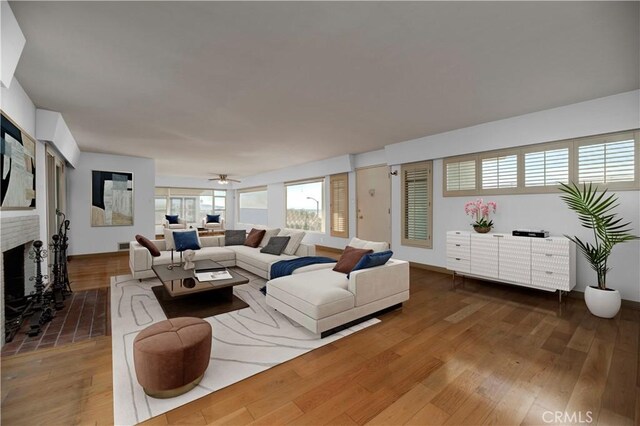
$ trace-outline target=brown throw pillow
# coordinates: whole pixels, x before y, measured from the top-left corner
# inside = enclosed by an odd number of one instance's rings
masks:
[[[161,254],[156,245],[147,238],[139,234],[134,237],[139,244],[148,249],[152,257],[159,257],[160,255]]]
[[[258,247],[263,238],[266,231],[265,229],[261,230],[253,228],[249,233],[245,241],[244,245],[249,247],[256,248]]]
[[[344,250],[341,256],[333,270],[341,273],[349,274],[355,266],[360,260],[363,256],[374,252],[370,249],[360,249],[349,246],[347,246]]]

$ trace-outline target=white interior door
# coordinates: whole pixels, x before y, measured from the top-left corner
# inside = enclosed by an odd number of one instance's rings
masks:
[[[371,241],[385,241],[390,243],[391,239],[391,222],[390,218],[391,190],[390,182],[389,167],[385,165],[358,169],[356,171],[356,191],[357,221],[356,234],[358,238]]]

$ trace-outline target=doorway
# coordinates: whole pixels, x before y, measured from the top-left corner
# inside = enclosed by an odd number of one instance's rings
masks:
[[[391,218],[390,213],[391,201],[390,168],[386,165],[356,169],[356,204],[357,216],[356,236],[361,239],[372,241],[383,241],[391,243]]]

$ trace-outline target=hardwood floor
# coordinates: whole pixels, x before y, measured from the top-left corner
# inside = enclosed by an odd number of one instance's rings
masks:
[[[593,418],[592,425],[640,425],[640,311],[624,308],[613,321],[590,316],[581,300],[570,299],[560,307],[554,295],[519,288],[469,280],[453,289],[450,276],[425,270],[411,269],[411,298],[401,310],[383,315],[381,323],[150,420],[145,424],[342,424],[416,425],[431,424],[520,424],[575,423]],[[57,424],[112,424],[111,339],[107,335],[84,343],[2,358],[2,422],[10,425]],[[111,255],[75,259],[69,264],[73,288],[83,289],[107,286],[111,275],[128,273],[127,255]]]

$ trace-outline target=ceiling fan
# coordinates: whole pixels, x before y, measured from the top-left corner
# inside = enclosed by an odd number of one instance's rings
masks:
[[[219,184],[227,184],[230,182],[235,182],[240,183],[241,181],[236,179],[228,178],[228,174],[216,174],[219,176],[216,178],[210,178],[207,180],[212,181],[216,181],[216,179]]]

